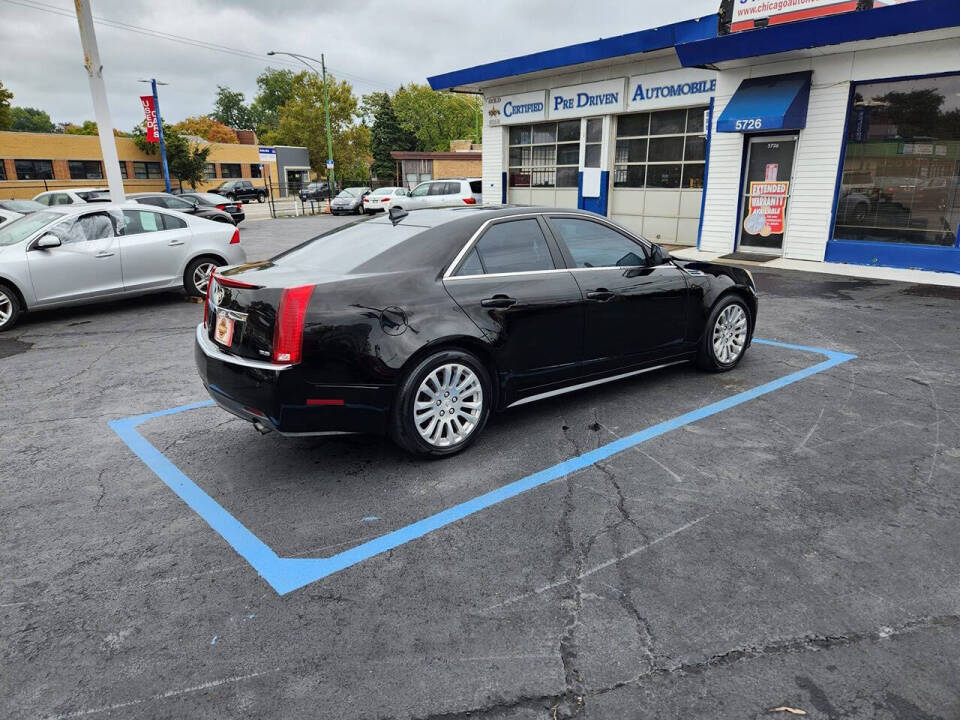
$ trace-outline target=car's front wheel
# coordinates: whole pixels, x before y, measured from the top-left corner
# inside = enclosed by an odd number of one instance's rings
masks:
[[[472,354],[458,350],[446,350],[431,354],[410,371],[400,385],[393,412],[391,434],[394,440],[405,450],[421,456],[442,457],[458,453],[474,442],[486,424],[493,401],[492,387],[490,377],[482,362]]]
[[[0,332],[10,329],[15,325],[22,311],[18,295],[12,289],[5,285],[0,284]]]
[[[743,300],[736,296],[727,295],[715,304],[708,318],[697,358],[697,364],[701,369],[717,372],[724,372],[733,369],[741,360],[746,349],[750,330],[750,318],[749,311]]]
[[[222,264],[216,258],[210,257],[201,257],[195,259],[189,263],[184,273],[183,286],[185,291],[189,296],[198,297],[205,297],[207,288],[211,272]]]

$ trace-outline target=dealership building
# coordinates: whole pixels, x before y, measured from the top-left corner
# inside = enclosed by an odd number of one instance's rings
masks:
[[[750,253],[757,257],[960,272],[960,3],[956,0],[736,0],[725,0],[716,15],[504,60],[430,77],[431,87],[483,94],[485,111],[482,158],[484,201],[580,208],[603,214],[655,242],[691,246],[690,256]]]

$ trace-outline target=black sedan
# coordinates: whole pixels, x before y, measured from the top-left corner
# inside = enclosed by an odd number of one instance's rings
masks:
[[[736,267],[674,260],[660,247],[599,216],[581,211],[535,208],[480,208],[415,210],[346,225],[266,261],[218,270],[209,286],[202,324],[197,327],[195,355],[201,378],[216,403],[265,432],[304,435],[356,432],[389,434],[402,447],[419,455],[446,456],[465,449],[480,434],[491,412],[691,360],[705,370],[726,371],[736,367],[751,342],[757,311],[757,295],[750,272]]]
[[[239,223],[245,219],[245,215],[242,203],[234,201],[215,193],[203,192],[182,192],[177,195],[192,201],[196,201],[199,205],[220,210],[229,214],[234,225],[239,225]]]
[[[127,199],[142,204],[151,205],[189,214],[214,221],[235,224],[231,214],[214,206],[202,204],[195,199],[159,192],[161,193],[136,193],[126,195]]]

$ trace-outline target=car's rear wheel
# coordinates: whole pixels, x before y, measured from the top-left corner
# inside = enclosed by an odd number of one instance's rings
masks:
[[[184,274],[184,281],[183,286],[186,293],[191,296],[198,297],[204,297],[206,293],[208,283],[211,271],[223,264],[218,259],[207,256],[194,259],[189,263]]]
[[[709,315],[697,357],[698,366],[702,369],[717,372],[723,372],[731,370],[740,362],[746,349],[750,328],[749,311],[743,300],[736,296],[728,295],[716,303]]]
[[[265,196],[262,192],[257,194],[257,199],[258,203],[263,203],[265,200]]]
[[[10,288],[6,285],[0,284],[0,333],[13,327],[16,323],[22,310],[18,295]]]
[[[401,447],[414,454],[431,457],[443,457],[458,453],[474,442],[486,424],[493,399],[490,377],[482,362],[472,354],[458,350],[444,350],[427,357],[407,374],[399,389],[393,413],[391,435]]]

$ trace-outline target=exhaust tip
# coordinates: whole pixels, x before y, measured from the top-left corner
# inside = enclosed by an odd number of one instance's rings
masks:
[[[261,422],[257,420],[252,422],[255,429],[262,435],[269,434],[272,430],[267,427]]]

